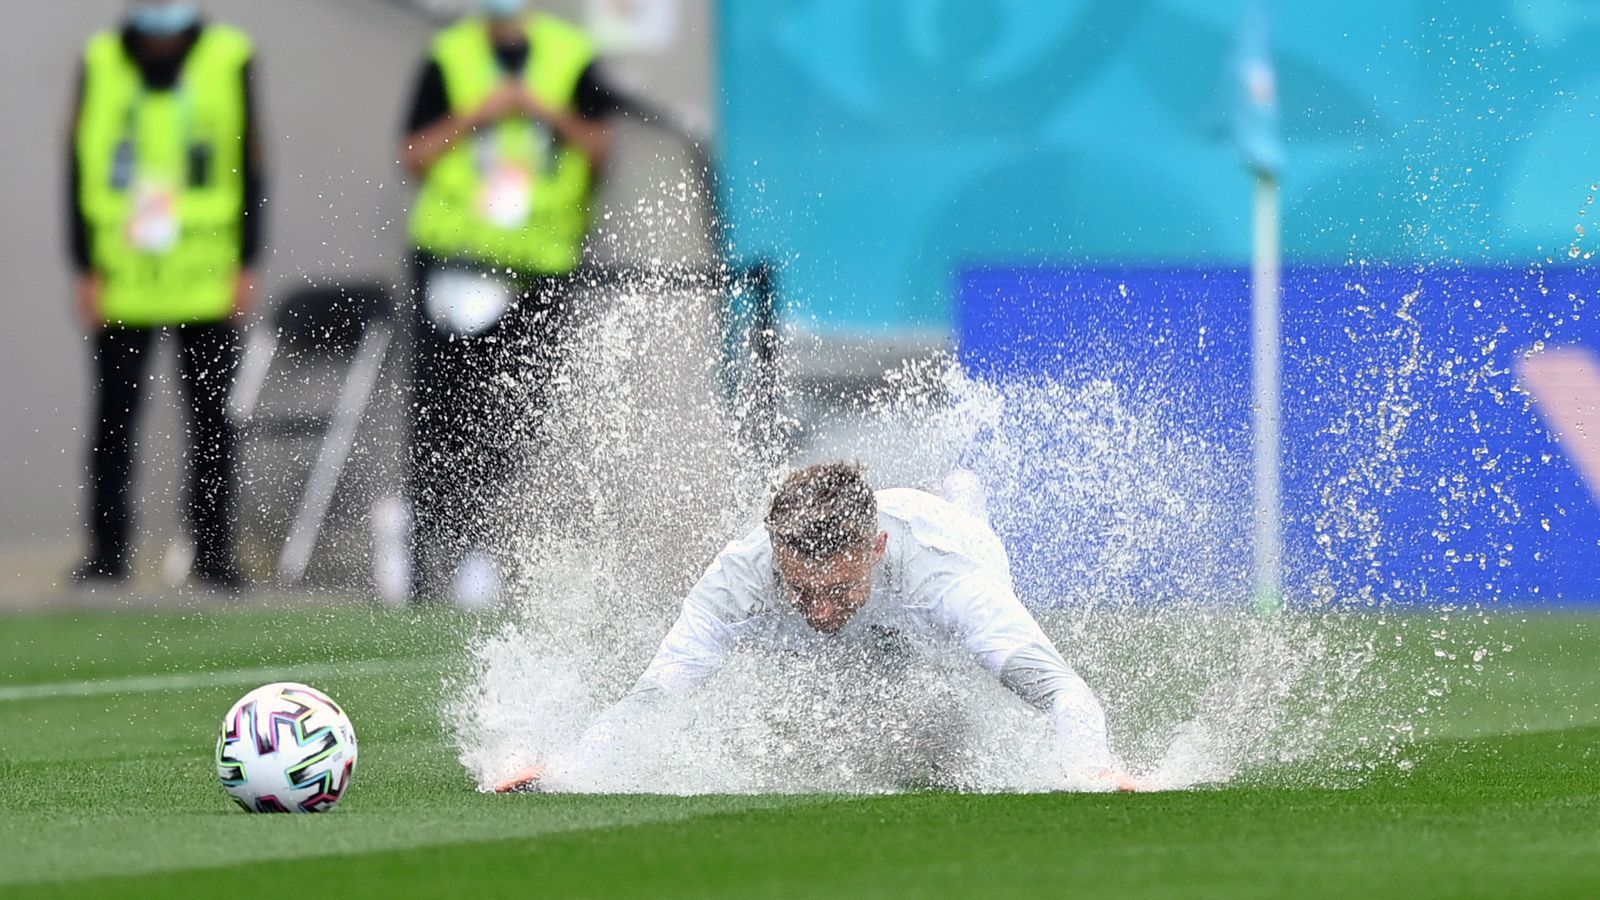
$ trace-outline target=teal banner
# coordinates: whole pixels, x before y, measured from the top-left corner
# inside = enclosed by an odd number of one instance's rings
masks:
[[[1241,162],[1228,117],[1236,96],[1241,32],[1256,2],[1217,0],[722,0],[720,24],[721,135],[727,173],[724,190],[737,254],[775,259],[788,319],[824,333],[949,335],[957,273],[971,264],[1236,264],[1249,259],[1250,176]],[[1375,0],[1323,4],[1306,2],[1268,4],[1268,35],[1283,139],[1284,251],[1288,260],[1309,263],[1531,264],[1584,258],[1594,243],[1584,232],[1600,171],[1600,69],[1592,61],[1600,29],[1600,4],[1541,0]]]

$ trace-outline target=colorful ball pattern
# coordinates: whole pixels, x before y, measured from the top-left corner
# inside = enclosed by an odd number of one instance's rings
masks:
[[[328,696],[302,683],[282,682],[262,686],[243,696],[227,713],[216,745],[216,767],[223,787],[242,808],[250,812],[322,812],[331,809],[349,788],[357,758],[357,743],[353,726],[343,710]]]

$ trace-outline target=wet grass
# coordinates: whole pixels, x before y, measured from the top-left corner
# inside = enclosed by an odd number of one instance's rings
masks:
[[[38,616],[0,619],[0,896],[157,897],[316,892],[358,896],[1002,896],[1600,896],[1600,620],[1580,614],[1504,616],[1493,624],[1516,645],[1509,674],[1447,698],[1436,720],[1438,739],[1417,744],[1409,771],[1381,770],[1349,790],[1302,789],[1255,779],[1248,786],[1157,795],[663,797],[489,796],[476,793],[437,725],[437,697],[461,623],[449,616],[318,610],[190,614]],[[215,784],[210,757],[217,719],[254,676],[226,670],[263,668],[310,673],[348,708],[361,734],[361,761],[354,790],[337,811],[323,817],[249,816],[238,811]],[[186,675],[188,682],[107,682],[103,680]],[[1434,664],[1419,646],[1414,666]]]

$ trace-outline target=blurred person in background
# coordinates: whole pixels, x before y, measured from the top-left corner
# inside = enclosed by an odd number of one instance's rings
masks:
[[[136,426],[150,357],[160,334],[170,332],[177,341],[180,391],[187,407],[187,523],[196,549],[191,574],[206,586],[235,590],[242,580],[234,555],[232,525],[234,436],[225,411],[239,352],[238,323],[248,312],[254,293],[253,267],[261,246],[262,164],[252,97],[252,41],[236,28],[204,21],[195,3],[178,0],[134,0],[119,28],[94,34],[86,44],[73,111],[69,159],[70,247],[77,274],[77,317],[92,341],[95,391],[89,470],[89,553],[71,575],[78,582],[121,581],[129,576],[132,522],[129,508]]]
[[[416,277],[410,498],[413,509],[413,583],[418,593],[429,593],[450,577],[456,601],[469,607],[492,603],[498,594],[500,573],[488,550],[486,514],[510,474],[560,347],[569,292],[562,288],[580,264],[597,174],[606,162],[613,138],[607,120],[616,109],[589,38],[577,27],[531,9],[525,0],[476,0],[477,10],[436,35],[415,91],[401,149],[401,162],[421,187],[410,218]]]

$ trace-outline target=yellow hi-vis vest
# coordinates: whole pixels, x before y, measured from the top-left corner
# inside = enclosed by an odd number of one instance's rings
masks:
[[[93,35],[86,47],[83,90],[75,137],[81,210],[88,226],[91,267],[105,277],[101,311],[107,323],[154,326],[222,320],[232,312],[240,264],[240,233],[245,204],[243,173],[246,111],[242,71],[254,51],[247,35],[223,25],[207,25],[189,51],[174,89],[150,92],[116,32]]]
[[[587,157],[578,149],[555,140],[549,129],[520,118],[505,119],[493,128],[463,135],[429,168],[410,219],[411,237],[417,248],[445,259],[461,259],[538,274],[565,274],[578,266],[588,222],[593,173]],[[532,94],[552,109],[573,112],[578,81],[595,56],[592,43],[578,28],[549,16],[533,15],[527,23],[529,54],[523,78]],[[441,31],[433,43],[433,59],[442,72],[451,113],[462,116],[479,106],[504,79],[494,53],[486,20],[471,16]],[[491,211],[494,171],[509,166],[528,179],[527,210],[514,221],[496,221]]]

